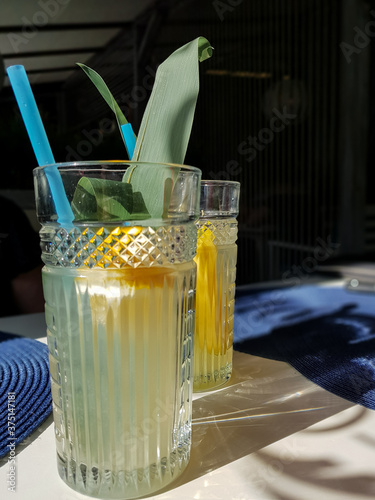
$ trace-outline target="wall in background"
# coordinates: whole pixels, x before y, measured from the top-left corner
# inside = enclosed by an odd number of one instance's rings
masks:
[[[375,196],[367,181],[373,178],[371,156],[373,128],[369,127],[369,116],[374,108],[370,90],[374,75],[370,71],[375,31],[369,23],[375,21],[372,2],[357,0],[182,0],[178,2],[157,2],[157,8],[148,11],[91,60],[89,64],[101,74],[137,132],[150,93],[157,66],[174,50],[197,36],[207,36],[215,49],[214,56],[200,65],[201,87],[193,130],[186,162],[202,169],[205,178],[225,178],[241,181],[241,194],[238,271],[238,284],[280,279],[290,283],[307,280],[315,269],[338,255],[362,258],[374,249],[372,235],[375,231]],[[55,134],[57,160],[124,158],[124,149],[111,113],[102,99],[84,75],[78,71],[55,93],[56,113],[47,105],[52,115],[46,122],[51,134]]]

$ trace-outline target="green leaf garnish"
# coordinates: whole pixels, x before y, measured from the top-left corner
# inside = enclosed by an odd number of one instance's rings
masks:
[[[97,221],[136,220],[149,218],[149,215],[145,207],[141,193],[133,193],[132,186],[126,183],[102,179],[82,177],[78,183],[75,191],[71,205],[76,221],[80,221],[84,220],[88,221],[93,220]]]
[[[158,68],[152,92],[143,117],[132,160],[135,161],[183,164],[190,136],[199,89],[199,63],[210,57],[212,53],[212,48],[206,38],[200,37],[180,48],[173,53]],[[142,192],[148,210],[152,217],[158,218],[166,215],[172,190],[179,173],[178,169],[171,169],[166,166],[146,165],[137,165],[128,169],[124,176],[124,182],[130,182],[135,190]]]
[[[184,162],[190,136],[199,89],[199,63],[211,57],[213,48],[205,37],[199,37],[173,52],[158,68],[152,92],[143,117],[132,160],[136,162],[148,162],[150,165],[140,164],[129,167],[123,178],[124,185],[131,184],[135,197],[137,192],[143,197],[141,206],[131,215],[138,214],[141,219],[144,214],[153,218],[166,217],[168,210],[172,192],[179,173],[179,168],[171,168],[166,165],[154,165],[158,163],[184,164]],[[92,81],[115,114],[120,130],[121,126],[128,123],[126,119],[104,81],[95,71],[83,64],[78,64]],[[83,187],[88,196],[84,204],[84,211],[81,207],[75,208],[82,218],[86,209],[92,214],[103,202],[102,197],[98,197],[86,183]],[[116,204],[121,200],[116,200],[111,204],[108,200],[105,207],[109,214],[123,219],[126,211],[130,214],[131,210],[126,204],[121,207]],[[89,198],[93,195],[96,201]]]
[[[199,63],[212,56],[212,48],[206,38],[199,37],[173,52],[157,69],[154,86],[142,120],[132,161],[171,163],[183,164],[190,136],[199,89]]]
[[[105,82],[103,79],[96,71],[82,63],[76,63],[85,73],[96,87],[106,102],[115,114],[118,126],[120,130],[121,136],[124,142],[126,148],[128,148],[121,130],[121,126],[128,124],[127,120]]]
[[[146,219],[150,217],[150,215],[147,210],[142,194],[139,192],[133,192],[133,206],[132,219],[135,220],[139,220]]]
[[[115,114],[121,126],[122,125],[128,123],[125,116],[118,105],[103,79],[96,71],[81,63],[77,63],[90,79]]]
[[[123,183],[130,183],[135,191],[142,192],[147,209],[153,218],[158,218],[165,217],[167,214],[172,191],[174,178],[177,170],[178,176],[178,169],[172,169],[166,165],[141,164],[134,167],[129,167],[124,176]]]

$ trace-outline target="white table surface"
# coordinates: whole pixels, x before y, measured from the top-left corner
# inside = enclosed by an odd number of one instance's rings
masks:
[[[375,498],[375,412],[353,404],[322,389],[306,379],[287,364],[236,352],[234,356],[234,371],[230,384],[218,391],[195,396],[193,404],[193,437],[191,459],[187,469],[173,485],[151,498],[162,500],[362,500]],[[33,435],[17,448],[16,465],[16,492],[8,491],[7,476],[10,468],[6,457],[0,460],[0,500],[84,500],[90,498],[75,492],[65,485],[57,474],[52,417],[49,417]],[[26,315],[17,317],[0,318],[0,330],[36,338],[45,337],[44,315]]]

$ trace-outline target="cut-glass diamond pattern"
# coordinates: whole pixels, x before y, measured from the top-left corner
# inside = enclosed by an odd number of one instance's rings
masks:
[[[211,240],[217,245],[224,245],[233,244],[237,241],[238,225],[236,219],[231,218],[229,219],[219,219],[209,220],[201,219],[197,222],[198,234],[198,238],[204,234],[204,233],[208,233]]]
[[[75,228],[69,231],[53,225],[45,225],[40,232],[41,236],[42,260],[49,265],[71,267],[84,267],[119,268],[129,266],[134,268],[139,267],[150,267],[154,265],[164,265],[174,263],[180,263],[192,260],[195,255],[197,232],[195,225],[191,223],[186,225],[172,226],[165,226],[156,228],[139,226],[131,227],[119,227],[112,229],[102,227],[96,228]]]

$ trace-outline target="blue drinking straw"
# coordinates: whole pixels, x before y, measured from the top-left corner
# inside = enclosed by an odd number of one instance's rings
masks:
[[[121,130],[124,140],[128,155],[130,161],[132,159],[136,143],[136,139],[131,125],[130,123],[126,123],[121,125]]]
[[[51,165],[56,163],[55,162],[41,118],[23,65],[15,65],[7,68],[8,76],[13,90],[37,160],[39,166]],[[60,174],[57,167],[54,164],[51,168],[44,170],[49,183],[53,200],[55,205],[59,223],[72,223],[74,216],[67,198]]]

